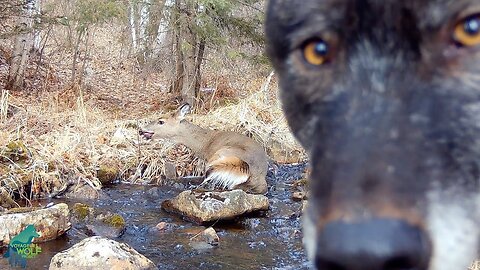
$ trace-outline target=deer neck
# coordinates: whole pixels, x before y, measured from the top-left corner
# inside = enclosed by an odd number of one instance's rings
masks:
[[[208,143],[212,137],[214,131],[210,129],[200,127],[196,125],[189,122],[184,123],[182,132],[177,135],[173,138],[175,142],[183,144],[188,147],[196,154],[203,157],[205,153],[205,149]]]

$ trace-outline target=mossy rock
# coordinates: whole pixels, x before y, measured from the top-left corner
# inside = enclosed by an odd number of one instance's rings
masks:
[[[1,152],[1,156],[2,160],[8,159],[14,162],[23,162],[29,159],[30,157],[30,152],[23,142],[23,141],[19,140],[15,140],[8,143],[6,147],[3,148]]]
[[[119,172],[118,168],[111,166],[105,165],[101,165],[97,172],[97,177],[99,181],[103,184],[107,184],[113,182],[117,177],[119,173]]]
[[[106,217],[103,221],[104,223],[113,227],[120,228],[121,228],[125,227],[126,223],[124,219],[121,215],[117,214],[113,214],[113,215]]]
[[[73,216],[79,220],[84,220],[90,217],[94,214],[94,208],[86,204],[78,203],[76,203],[73,207]]]

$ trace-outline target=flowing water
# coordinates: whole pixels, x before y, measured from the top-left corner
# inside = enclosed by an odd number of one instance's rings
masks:
[[[264,214],[241,219],[234,222],[213,225],[220,238],[220,245],[211,249],[194,246],[191,239],[204,228],[185,221],[160,209],[160,202],[173,197],[183,190],[169,186],[159,187],[120,184],[102,189],[106,195],[92,204],[97,211],[109,211],[121,214],[125,219],[127,225],[124,235],[114,240],[127,243],[154,262],[161,269],[310,269],[301,242],[300,211],[302,204],[291,200],[293,181],[300,178],[305,165],[284,165],[269,173],[269,183],[271,187],[268,195],[271,205],[270,210]],[[39,244],[43,251],[38,257],[28,260],[26,269],[47,269],[51,258],[58,252],[67,249],[88,236],[80,230],[72,229],[63,236],[53,241]],[[159,231],[154,228],[160,221],[170,224],[166,231]],[[6,259],[0,258],[0,269],[9,269]],[[65,202],[72,206],[74,201],[55,199],[54,202]]]

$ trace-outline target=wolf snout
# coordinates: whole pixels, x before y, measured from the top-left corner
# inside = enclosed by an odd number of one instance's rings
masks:
[[[153,139],[152,138],[154,134],[155,133],[151,131],[139,130],[139,134],[146,139],[151,140],[149,139]]]
[[[341,221],[330,222],[325,225],[318,235],[315,262],[317,269],[328,270],[426,270],[431,256],[431,247],[426,232],[401,220],[391,219],[374,219],[357,223],[352,223]]]

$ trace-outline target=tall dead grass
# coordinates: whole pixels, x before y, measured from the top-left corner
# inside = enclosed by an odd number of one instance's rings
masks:
[[[80,94],[59,97],[54,93],[47,93],[38,103],[22,97],[9,96],[7,92],[2,92],[0,100],[0,194],[6,194],[10,197],[21,195],[25,198],[52,196],[60,193],[73,184],[85,184],[99,190],[103,182],[115,179],[142,184],[161,184],[166,176],[202,175],[204,171],[204,161],[194,157],[188,148],[164,140],[153,144],[142,140],[138,134],[138,128],[162,112],[158,112],[139,119],[119,118],[96,108],[85,102]],[[216,109],[205,115],[192,115],[191,120],[201,126],[225,130],[232,130],[246,134],[261,142],[274,159],[285,161],[299,160],[304,158],[303,152],[291,136],[276,99],[276,94],[271,91],[270,76],[266,83],[246,98],[236,103]],[[106,174],[111,179],[103,179]],[[10,201],[3,197],[2,202]],[[67,99],[68,103],[59,99]]]

